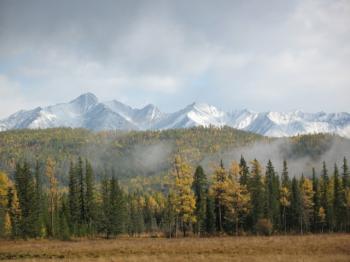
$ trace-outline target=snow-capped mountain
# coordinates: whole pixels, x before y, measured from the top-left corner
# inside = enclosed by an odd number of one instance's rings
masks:
[[[268,136],[274,136],[278,137],[312,133],[334,133],[346,137],[350,137],[350,113],[332,113],[328,114],[323,112],[315,113],[306,113],[301,111],[285,112],[256,112],[248,110],[241,110],[228,113],[218,110],[216,107],[201,103],[194,103],[174,113],[163,113],[155,106],[150,104],[140,109],[133,108],[120,102],[115,100],[104,102],[99,102],[96,96],[90,93],[86,93],[69,102],[46,107],[40,107],[30,110],[22,110],[0,121],[0,131],[25,128],[40,129],[55,127],[82,127],[97,131],[102,130],[148,130],[157,129],[161,130],[175,128],[186,128],[196,126],[212,126],[221,127],[227,125],[235,128],[252,132]]]

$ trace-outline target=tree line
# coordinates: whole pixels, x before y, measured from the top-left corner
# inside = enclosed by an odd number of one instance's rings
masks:
[[[114,170],[106,170],[97,182],[91,163],[79,157],[76,162],[71,162],[68,174],[69,182],[67,186],[59,185],[56,175],[54,162],[50,157],[43,168],[38,163],[33,167],[26,162],[17,163],[12,179],[0,172],[0,236],[4,238],[54,238],[67,240],[76,237],[101,237],[112,238],[120,234],[173,237],[193,235],[204,236],[216,235],[273,234],[297,234],[331,232],[350,232],[350,175],[346,157],[339,169],[336,163],[330,172],[324,161],[321,173],[317,175],[313,167],[311,176],[289,177],[287,160],[283,162],[283,168],[279,175],[270,160],[264,168],[256,158],[248,164],[242,155],[239,162],[233,161],[229,167],[225,167],[222,160],[208,177],[201,165],[194,168],[181,157],[175,156],[173,167],[166,180],[166,187],[159,191],[138,191],[128,192],[121,187]]]

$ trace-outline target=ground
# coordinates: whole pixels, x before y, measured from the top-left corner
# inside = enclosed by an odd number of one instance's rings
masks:
[[[285,236],[259,237],[231,237],[209,238],[183,238],[175,239],[153,238],[120,238],[113,240],[98,239],[94,240],[59,241],[41,240],[0,241],[0,261],[21,259],[25,261],[42,261],[50,259],[54,261],[270,261],[350,261],[350,234],[330,234],[325,235]]]

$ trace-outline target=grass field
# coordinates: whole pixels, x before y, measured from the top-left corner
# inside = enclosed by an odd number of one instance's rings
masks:
[[[84,240],[64,242],[47,240],[13,241],[0,241],[0,260],[7,261],[11,260],[38,261],[52,260],[57,261],[326,261],[350,261],[350,234],[341,234],[327,235],[287,236],[259,237],[232,237],[210,238],[155,239],[149,238],[124,238],[113,240]]]

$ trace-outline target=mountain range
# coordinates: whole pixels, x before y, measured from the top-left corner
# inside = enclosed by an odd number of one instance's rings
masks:
[[[277,137],[292,136],[300,134],[321,133],[331,133],[350,138],[350,114],[345,112],[339,113],[327,113],[323,112],[313,113],[306,113],[299,110],[291,112],[256,112],[244,109],[231,112],[224,112],[211,105],[200,103],[194,103],[174,113],[163,113],[155,106],[150,104],[140,109],[133,108],[115,100],[104,102],[100,102],[94,94],[86,93],[67,103],[63,103],[45,107],[38,107],[31,110],[21,110],[0,121],[0,131],[16,129],[41,129],[59,127],[85,128],[96,131],[107,130],[159,130],[179,128],[187,128],[197,126],[214,126],[218,127],[227,126],[268,136]]]

